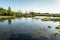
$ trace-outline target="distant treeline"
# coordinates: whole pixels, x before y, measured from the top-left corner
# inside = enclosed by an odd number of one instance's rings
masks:
[[[55,14],[45,13],[41,13],[33,12],[25,13],[19,12],[15,12],[11,10],[10,6],[9,5],[8,9],[5,9],[0,7],[0,16],[12,16],[23,17],[29,17],[40,16],[49,16],[56,17],[60,17],[60,14]]]

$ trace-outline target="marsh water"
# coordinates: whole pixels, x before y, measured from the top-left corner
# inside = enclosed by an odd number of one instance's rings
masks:
[[[60,30],[56,29],[55,27],[59,25],[60,25],[60,22],[58,21],[43,21],[40,19],[44,17],[39,17],[27,18],[21,17],[23,18],[18,18],[5,20],[0,20],[0,40],[60,40],[60,35],[56,35],[56,33],[54,36],[54,33],[58,32],[59,34]],[[51,28],[48,28],[48,26],[51,26]]]

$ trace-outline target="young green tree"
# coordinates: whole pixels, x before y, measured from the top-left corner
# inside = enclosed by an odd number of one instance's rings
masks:
[[[9,11],[11,11],[10,5],[8,8]]]
[[[8,10],[8,15],[11,16],[12,16],[12,12],[10,7],[9,5],[7,12]]]

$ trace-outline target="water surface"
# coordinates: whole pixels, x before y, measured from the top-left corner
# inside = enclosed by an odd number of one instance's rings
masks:
[[[55,33],[60,31],[59,29],[58,31],[55,27],[59,25],[60,25],[60,22],[59,21],[55,22],[57,21],[43,21],[40,19],[44,17],[37,17],[31,18],[27,18],[21,17],[23,18],[18,18],[5,20],[0,20],[0,40],[60,40],[60,35],[55,36],[57,35],[52,35]],[[51,28],[48,28],[48,26],[51,26]],[[37,18],[39,19],[36,19]]]

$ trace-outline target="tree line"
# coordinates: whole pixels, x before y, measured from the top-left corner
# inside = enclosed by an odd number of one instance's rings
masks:
[[[56,14],[44,13],[33,12],[25,13],[19,12],[15,12],[11,10],[10,6],[9,5],[8,9],[3,9],[5,8],[0,7],[0,16],[12,16],[23,17],[29,17],[40,16],[51,16],[56,17],[60,17],[60,14]]]

